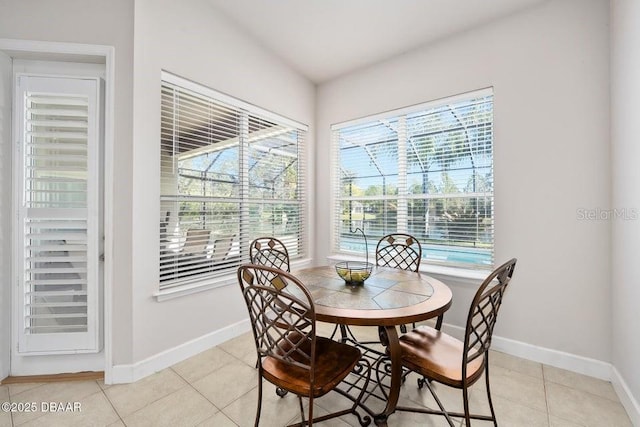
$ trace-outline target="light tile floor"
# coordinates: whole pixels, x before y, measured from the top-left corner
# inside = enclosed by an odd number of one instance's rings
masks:
[[[257,394],[257,373],[255,369],[255,350],[250,332],[132,384],[108,386],[101,381],[20,384],[0,386],[0,402],[35,403],[35,412],[0,412],[0,426],[207,426],[218,427],[251,426],[254,422]],[[577,426],[620,427],[632,425],[610,383],[493,351],[490,356],[491,387],[499,424],[505,427],[573,427]],[[285,425],[299,420],[298,402],[296,396],[277,397],[273,386],[267,383],[264,389],[261,425],[268,427]],[[448,425],[443,417],[397,411],[388,419],[389,426],[421,426],[436,427]],[[419,405],[436,406],[427,389],[417,389],[415,374],[411,374],[402,388],[400,404],[408,406]],[[315,414],[320,415],[346,406],[345,399],[335,393],[316,400]],[[460,391],[437,385],[436,389],[446,408],[454,410],[463,409]],[[471,388],[470,400],[472,411],[488,410],[483,379]],[[80,402],[81,412],[42,412],[42,402]],[[319,424],[334,427],[358,426],[357,419],[351,415]],[[360,339],[376,337],[376,328],[353,328]],[[330,333],[330,325],[322,325],[323,332]],[[473,421],[473,425],[486,426],[487,422]],[[463,421],[457,421],[455,426],[464,425]]]

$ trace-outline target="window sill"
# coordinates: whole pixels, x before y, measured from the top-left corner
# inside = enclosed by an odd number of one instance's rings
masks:
[[[238,283],[236,274],[228,274],[230,275],[221,276],[183,284],[167,289],[158,291],[153,295],[157,302],[161,302],[189,295],[214,289]]]
[[[424,263],[421,263],[420,272],[425,274],[432,275],[437,278],[452,279],[470,283],[476,284],[480,281],[484,280],[491,271],[490,269],[469,269]],[[341,261],[365,261],[365,258],[341,254],[327,256],[327,260],[336,262]],[[375,263],[375,259],[370,258],[369,261]]]
[[[234,273],[222,276],[195,281],[176,286],[165,290],[161,290],[153,294],[153,296],[157,302],[161,302],[193,294],[231,285],[237,285],[237,275]],[[311,259],[307,259],[297,260],[292,262],[291,265],[292,270],[305,268],[311,265]]]

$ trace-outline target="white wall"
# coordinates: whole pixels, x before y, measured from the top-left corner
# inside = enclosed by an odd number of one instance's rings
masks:
[[[610,250],[609,222],[605,221],[581,221],[577,219],[577,209],[608,209],[610,204],[608,55],[608,2],[604,0],[560,0],[541,4],[533,8],[473,30],[449,37],[418,50],[340,78],[319,86],[317,103],[316,198],[316,236],[330,235],[331,197],[329,183],[330,124],[489,86],[494,86],[495,106],[495,256],[497,265],[513,256],[520,260],[495,332],[499,336],[546,348],[607,362],[611,361]],[[444,321],[457,325],[463,324],[474,287],[448,279],[454,293],[454,304]],[[321,262],[330,252],[329,239],[316,239],[316,261]]]
[[[640,214],[640,169],[637,164],[640,159],[640,51],[640,3],[636,0],[612,0],[611,5],[611,129],[612,155],[612,207],[620,209],[633,209]],[[613,347],[612,362],[622,386],[626,386],[634,401],[623,402],[636,425],[640,425],[640,371],[637,364],[640,359],[640,334],[638,330],[640,323],[640,264],[637,257],[640,252],[640,218],[628,221],[618,220],[613,222],[612,247],[612,299],[613,313],[612,340]]]
[[[138,0],[135,4],[135,39],[134,104],[133,251],[133,308],[134,360],[140,361],[225,328],[249,317],[236,284],[158,303],[152,296],[158,289],[158,223],[160,180],[159,150],[160,132],[160,70],[165,70],[303,123],[313,125],[314,114],[315,87],[229,23],[205,0],[191,0],[179,2],[168,0]],[[313,126],[309,132],[309,150],[313,151]]]
[[[8,376],[9,372],[11,338],[10,334],[11,300],[10,288],[11,284],[11,207],[12,200],[11,165],[12,154],[11,145],[11,117],[12,83],[12,68],[10,56],[0,52],[0,191],[0,380]]]
[[[58,0],[54,1],[38,0],[25,1],[17,0],[3,0],[0,4],[0,38],[107,45],[115,47],[114,148],[114,198],[113,202],[114,222],[113,244],[116,249],[112,258],[114,287],[113,314],[113,358],[115,363],[130,363],[132,359],[131,306],[131,187],[132,116],[133,4],[130,0],[114,0],[107,2],[99,0]],[[7,164],[3,161],[0,169],[5,170]]]

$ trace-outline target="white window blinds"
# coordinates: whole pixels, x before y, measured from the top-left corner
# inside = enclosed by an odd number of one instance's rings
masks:
[[[235,272],[240,263],[248,261],[248,246],[252,239],[263,236],[275,236],[285,243],[292,260],[305,256],[306,236],[304,216],[306,212],[304,154],[306,127],[248,104],[169,74],[163,73],[161,100],[161,180],[160,223],[160,290]]]
[[[493,265],[493,92],[488,89],[334,126],[332,130],[334,154],[333,160],[335,205],[334,218],[334,252],[364,255],[364,243],[361,236],[350,232],[359,226],[374,241],[388,233],[402,232],[414,235],[423,244],[423,262],[468,267],[489,267]]]

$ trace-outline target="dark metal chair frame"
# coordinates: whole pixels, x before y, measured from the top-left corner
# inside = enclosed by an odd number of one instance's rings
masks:
[[[248,309],[258,356],[258,402],[255,425],[259,425],[262,402],[262,379],[297,395],[299,399],[302,422],[294,426],[310,426],[314,423],[348,414],[355,414],[363,427],[372,421],[369,416],[361,417],[357,410],[370,379],[370,366],[368,361],[363,359],[360,350],[352,346],[316,336],[316,316],[312,297],[304,285],[294,276],[282,270],[266,266],[249,264],[239,267],[237,274],[239,284]],[[353,407],[313,419],[313,400],[333,390],[337,391],[354,402]],[[359,374],[364,382],[358,397],[354,397],[336,387],[353,371]],[[302,397],[309,398],[308,421],[305,421]],[[279,373],[287,378],[279,377]]]
[[[422,255],[422,248],[420,242],[412,235],[401,233],[393,233],[382,237],[378,242],[376,248],[376,265],[383,266],[417,272],[419,271]]]
[[[418,239],[409,234],[403,233],[392,233],[382,237],[378,242],[376,248],[376,265],[381,266],[386,266],[410,271],[419,272],[419,269],[422,257],[422,246]],[[437,320],[437,328],[440,329],[442,323],[443,317],[439,316]],[[401,325],[400,329],[403,334],[407,332],[406,325]],[[417,325],[413,324],[414,329]]]
[[[258,265],[262,265],[290,272],[290,261],[288,251],[286,247],[282,241],[274,237],[269,236],[254,238],[249,247],[249,251],[250,263]],[[283,397],[288,393],[287,390],[278,387],[275,392],[278,396]]]
[[[443,415],[451,426],[455,426],[451,417],[464,418],[467,426],[471,426],[471,419],[490,421],[497,426],[490,390],[489,373],[489,350],[498,312],[503,300],[504,293],[512,277],[517,260],[513,258],[494,270],[483,282],[476,293],[469,310],[463,342],[427,326],[422,326],[401,337],[402,355],[404,367],[421,375],[428,380],[421,383],[429,389],[441,411],[421,408],[397,407],[397,411],[405,411]],[[461,354],[461,379],[448,377],[440,372],[434,373],[433,367],[421,369],[419,349],[431,346],[430,353],[444,338],[450,342],[458,342]],[[431,386],[429,381],[435,381],[462,390],[463,397],[464,413],[447,412]],[[483,370],[486,378],[486,389],[491,415],[470,414],[469,405],[468,388],[482,376]],[[437,363],[431,360],[429,364]],[[470,368],[471,363],[475,364]]]
[[[282,241],[274,237],[259,237],[252,241],[249,248],[249,254],[251,263],[271,267],[290,272],[290,260],[288,250]]]

